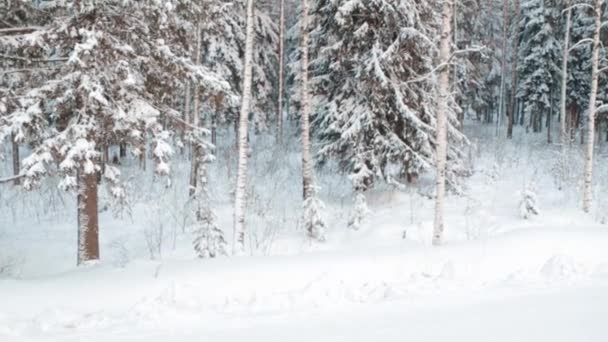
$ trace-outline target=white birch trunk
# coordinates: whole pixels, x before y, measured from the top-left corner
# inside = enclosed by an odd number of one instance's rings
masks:
[[[280,8],[279,31],[279,89],[278,98],[277,121],[277,141],[280,145],[282,143],[283,133],[283,114],[284,72],[284,40],[285,12],[284,5],[285,7],[285,0],[280,0]]]
[[[302,93],[301,97],[302,109],[301,117],[302,161],[303,193],[304,201],[313,195],[313,177],[312,162],[310,148],[310,112],[311,112],[309,91],[308,86],[308,66],[309,62],[308,51],[308,42],[309,38],[308,25],[308,13],[309,9],[308,0],[302,0],[302,12],[301,63]]]
[[[588,213],[591,209],[593,197],[593,163],[594,143],[596,104],[598,81],[598,71],[599,57],[600,41],[601,19],[601,6],[604,0],[595,0],[595,28],[593,38],[592,67],[592,77],[588,113],[588,129],[586,151],[585,159],[584,180],[583,210]]]
[[[235,206],[233,228],[233,254],[242,254],[244,250],[245,220],[246,189],[247,181],[247,150],[248,118],[251,100],[253,48],[254,38],[254,7],[253,0],[248,0],[246,12],[246,41],[244,61],[244,73],[242,91],[242,102],[239,116],[238,135],[238,158],[237,179],[235,193]]]
[[[443,219],[446,176],[447,144],[447,116],[449,92],[449,63],[451,51],[451,33],[452,6],[450,0],[445,0],[443,5],[442,18],[442,33],[441,35],[439,57],[442,68],[439,75],[439,94],[437,111],[436,146],[436,166],[437,170],[436,181],[436,195],[435,212],[433,236],[433,245],[437,246],[442,244],[444,229],[444,217]]]

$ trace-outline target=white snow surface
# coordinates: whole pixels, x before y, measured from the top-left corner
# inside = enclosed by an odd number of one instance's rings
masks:
[[[250,255],[203,260],[194,258],[189,220],[179,199],[187,181],[187,163],[178,163],[171,168],[177,172],[171,182],[134,184],[147,194],[131,198],[132,214],[114,218],[109,207],[100,214],[102,262],[82,268],[75,268],[75,210],[72,196],[56,191],[56,181],[48,180],[44,198],[15,190],[0,192],[0,289],[0,341],[85,341],[89,342],[174,341],[400,341],[535,342],[608,341],[608,227],[600,222],[605,218],[600,195],[606,191],[606,178],[598,178],[596,210],[590,215],[582,214],[577,182],[558,192],[551,174],[553,154],[544,146],[524,149],[517,139],[511,143],[484,144],[483,152],[471,150],[476,172],[466,180],[465,196],[448,195],[446,210],[446,246],[431,247],[433,201],[426,196],[432,185],[432,174],[413,191],[382,187],[367,195],[370,214],[357,232],[346,227],[354,198],[347,181],[330,168],[319,173],[320,195],[327,204],[328,230],[326,244],[311,243],[298,225],[299,182],[288,181],[299,174],[297,148],[287,151],[288,157],[276,164],[277,154],[259,142],[252,154],[252,193],[248,215]],[[224,190],[229,187],[234,159],[229,154],[232,142],[228,141],[209,170],[218,218],[230,242],[231,202]],[[532,180],[537,185],[540,214],[526,221],[518,215],[522,189]],[[159,229],[164,241],[160,253],[151,253],[145,239]],[[121,170],[125,178],[138,172],[135,159],[133,168]],[[582,161],[574,156],[573,169]],[[106,204],[101,194],[101,208]]]

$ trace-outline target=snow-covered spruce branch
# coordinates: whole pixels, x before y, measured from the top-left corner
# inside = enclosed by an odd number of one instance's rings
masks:
[[[451,62],[456,56],[469,53],[481,52],[487,49],[484,45],[480,47],[473,47],[465,49],[458,50],[453,52],[446,63],[442,63],[434,67],[431,71],[412,80],[405,81],[405,84],[417,83],[423,81],[427,79],[440,70],[445,67],[452,64]]]

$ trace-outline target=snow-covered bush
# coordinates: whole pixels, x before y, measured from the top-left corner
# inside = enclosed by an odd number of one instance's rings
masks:
[[[199,211],[197,220],[198,222],[198,229],[194,232],[195,237],[193,242],[194,244],[194,248],[200,258],[213,258],[222,255],[228,255],[228,246],[224,236],[223,231],[218,228],[215,216],[212,210],[211,211],[207,206]]]
[[[320,242],[324,242],[325,240],[326,223],[322,215],[322,211],[324,208],[323,202],[314,196],[312,196],[304,201],[304,205],[303,224],[308,236],[312,239]]]
[[[228,255],[228,250],[226,241],[222,230],[218,227],[216,216],[211,206],[211,198],[208,187],[208,174],[207,165],[212,162],[215,158],[210,152],[211,147],[199,141],[199,144],[195,150],[194,155],[196,165],[199,175],[199,181],[191,196],[192,201],[196,206],[196,220],[197,228],[194,234],[195,236],[193,242],[195,250],[200,258],[213,258],[220,255]]]
[[[359,191],[355,198],[355,205],[349,219],[348,226],[351,229],[356,230],[360,229],[363,222],[369,213],[370,212],[367,204],[365,195]]]
[[[538,207],[538,202],[536,192],[532,186],[527,186],[522,193],[522,197],[519,208],[520,210],[520,215],[525,219],[529,219],[536,215],[540,214]]]

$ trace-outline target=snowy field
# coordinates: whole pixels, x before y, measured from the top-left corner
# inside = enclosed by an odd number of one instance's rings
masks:
[[[495,141],[490,131],[470,138],[479,147],[468,152],[474,171],[465,181],[464,194],[448,196],[445,247],[430,247],[432,227],[432,178],[423,178],[415,188],[402,189],[385,185],[367,195],[371,212],[360,231],[346,229],[353,198],[348,179],[328,167],[319,172],[320,194],[326,201],[329,226],[326,244],[311,244],[299,226],[299,156],[296,142],[287,146],[287,159],[268,142],[259,141],[252,152],[248,247],[250,256],[197,260],[192,249],[191,218],[186,200],[187,165],[177,163],[170,188],[166,178],[154,183],[151,175],[133,186],[130,210],[117,212],[101,194],[100,205],[105,208],[100,217],[101,263],[76,269],[76,233],[74,197],[58,190],[51,179],[43,186],[44,196],[36,196],[6,187],[0,188],[0,341],[89,341],[94,342],[147,341],[469,341],[608,341],[608,201],[607,147],[598,152],[595,210],[587,216],[580,209],[582,157],[577,144],[571,152],[572,162],[561,192],[557,190],[556,164],[557,146],[548,148],[540,135],[531,143],[523,133],[511,142]],[[212,166],[210,180],[220,225],[231,239],[231,215],[230,190],[234,181],[234,155],[230,141],[218,151],[218,162]],[[534,189],[541,214],[525,221],[520,215],[519,206],[524,188]],[[129,169],[133,175],[140,172],[135,166]]]

